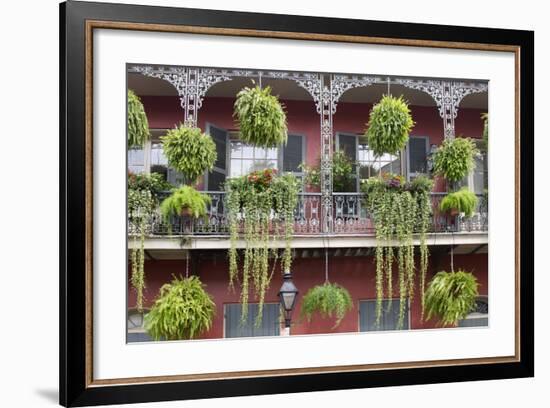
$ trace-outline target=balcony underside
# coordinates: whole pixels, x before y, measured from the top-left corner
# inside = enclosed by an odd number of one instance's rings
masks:
[[[186,239],[179,237],[149,237],[145,239],[145,250],[152,255],[152,251],[160,251],[179,252],[183,254],[188,250],[212,250],[229,249],[230,241],[227,235],[216,236],[211,234],[206,236],[193,236]],[[369,235],[339,235],[295,235],[292,241],[292,247],[299,249],[338,248],[375,248],[377,244],[375,236]],[[461,253],[461,246],[467,252],[476,248],[478,252],[488,245],[488,233],[484,232],[433,233],[427,235],[427,243],[431,246],[452,246],[456,248],[457,253]],[[270,241],[270,246],[282,248],[286,245],[284,240]],[[131,238],[128,241],[128,248],[131,249],[140,244]],[[236,243],[238,248],[245,248],[245,240],[240,240]],[[420,245],[419,237],[415,236],[413,240],[415,245]],[[399,245],[398,241],[393,241],[390,245]]]

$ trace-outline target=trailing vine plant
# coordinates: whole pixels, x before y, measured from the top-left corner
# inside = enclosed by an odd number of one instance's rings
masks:
[[[269,286],[278,258],[278,251],[275,245],[270,245],[272,241],[276,241],[284,236],[285,246],[280,262],[282,271],[290,270],[292,259],[291,243],[294,230],[294,211],[297,205],[299,188],[297,179],[291,174],[278,175],[275,169],[267,169],[239,177],[228,179],[225,185],[227,196],[227,212],[230,234],[229,265],[229,283],[231,288],[238,279],[242,288],[240,298],[242,308],[241,318],[244,323],[247,317],[249,292],[251,288],[258,300],[259,307],[256,325],[261,324],[263,306],[266,292]],[[244,237],[245,245],[240,263],[236,244],[240,236]],[[274,259],[272,269],[268,268],[270,255]]]
[[[428,249],[426,241],[426,235],[430,224],[431,208],[430,194],[432,187],[432,181],[423,177],[411,183],[406,183],[401,175],[386,174],[381,177],[371,177],[362,184],[362,190],[366,195],[365,200],[373,215],[376,233],[377,246],[375,251],[376,269],[376,321],[378,325],[382,314],[384,291],[385,286],[388,299],[393,296],[393,265],[397,264],[400,304],[399,309],[398,328],[402,328],[405,315],[407,298],[412,300],[414,296],[415,270],[415,252],[413,238],[413,233],[418,233],[420,238],[420,254],[421,298],[424,298],[425,279],[428,263]],[[394,249],[394,241],[398,242]]]
[[[146,141],[149,140],[150,136],[148,121],[143,105],[140,99],[133,90],[128,90],[127,98],[127,121],[128,143],[128,148],[142,148]]]
[[[136,293],[136,309],[141,312],[143,309],[143,303],[144,297],[143,292],[146,285],[144,263],[145,263],[144,248],[145,235],[155,207],[155,202],[150,191],[146,189],[141,190],[133,188],[128,188],[128,214],[129,226],[132,231],[133,246],[131,252],[131,284]]]

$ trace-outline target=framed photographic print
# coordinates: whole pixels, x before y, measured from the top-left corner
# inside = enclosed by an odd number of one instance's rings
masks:
[[[534,376],[533,319],[533,149],[534,33],[524,31],[67,1],[61,5],[61,139],[60,404],[76,406],[522,377]]]

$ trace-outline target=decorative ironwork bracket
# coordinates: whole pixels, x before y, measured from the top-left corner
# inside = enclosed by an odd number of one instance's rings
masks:
[[[458,114],[459,105],[463,98],[469,94],[476,93],[487,92],[489,86],[485,83],[471,83],[451,81],[433,80],[422,80],[398,78],[393,82],[409,88],[421,91],[430,95],[434,100],[438,108],[439,113],[443,120],[444,130],[444,138],[455,138],[455,127],[454,122]]]

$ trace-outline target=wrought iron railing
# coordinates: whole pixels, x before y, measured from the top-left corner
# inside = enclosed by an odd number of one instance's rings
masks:
[[[206,217],[193,220],[188,217],[174,216],[167,223],[162,217],[159,210],[156,210],[147,229],[147,234],[154,235],[229,235],[225,207],[225,192],[204,192],[211,197],[211,203],[208,207]],[[332,228],[331,234],[351,235],[375,233],[373,217],[364,202],[364,196],[360,193],[333,193],[332,198]],[[440,202],[446,193],[432,193],[432,220],[430,232],[460,232],[487,231],[488,223],[487,198],[482,195],[478,195],[478,204],[473,216],[469,218],[459,215],[454,218],[439,210]],[[294,213],[294,235],[319,235],[325,233],[322,228],[325,223],[322,207],[322,200],[321,193],[300,193],[297,206]],[[130,224],[128,232],[134,231]],[[160,195],[160,200],[169,194]]]

